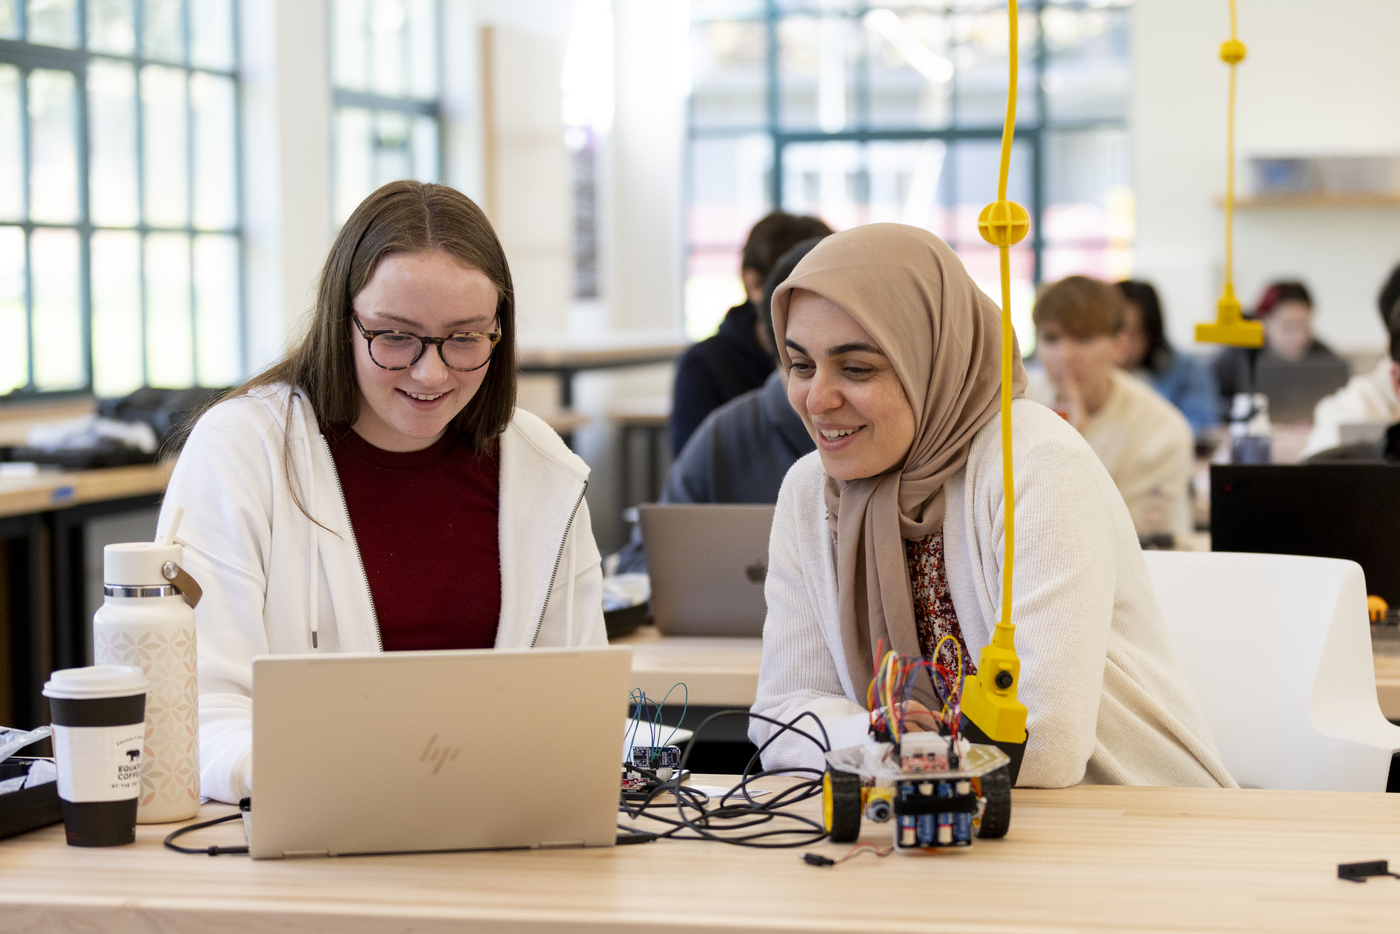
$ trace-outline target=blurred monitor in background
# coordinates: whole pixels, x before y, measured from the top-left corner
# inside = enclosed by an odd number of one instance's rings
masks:
[[[775,352],[770,340],[771,325],[761,324],[758,308],[763,299],[763,285],[780,257],[800,241],[833,233],[830,227],[819,218],[775,211],[758,221],[750,231],[742,253],[741,273],[748,300],[728,310],[716,334],[692,346],[681,358],[677,367],[670,420],[672,455],[678,457],[687,440],[708,414],[733,398],[760,387],[775,367]]]

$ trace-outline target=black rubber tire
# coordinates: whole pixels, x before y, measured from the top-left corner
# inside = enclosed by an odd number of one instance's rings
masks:
[[[983,839],[1004,837],[1009,829],[1011,814],[1011,780],[1008,768],[1004,766],[980,777],[981,793],[986,803],[976,836]]]
[[[861,782],[858,774],[839,770],[828,767],[824,784],[824,813],[826,826],[831,842],[840,843],[853,842],[858,839],[861,821]]]

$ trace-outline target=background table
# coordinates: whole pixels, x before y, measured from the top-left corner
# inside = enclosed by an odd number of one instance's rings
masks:
[[[101,517],[157,508],[173,468],[173,461],[159,464],[18,477],[0,477],[0,541],[5,547],[0,576],[4,585],[0,621],[7,663],[0,677],[8,681],[8,689],[0,690],[0,724],[30,727],[46,722],[41,687],[51,669],[87,665],[90,648],[89,584],[85,532],[88,521]]]
[[[574,342],[568,345],[553,346],[532,344],[517,347],[517,368],[521,374],[553,374],[559,381],[559,407],[567,411],[573,404],[573,377],[577,372],[668,363],[685,351],[689,344],[673,336],[658,339],[655,335],[642,334],[631,340],[619,338],[606,342]]]
[[[65,847],[60,826],[0,842],[0,914],[5,930],[262,932],[417,932],[693,932],[934,931],[1046,934],[1074,931],[1224,931],[1255,932],[1394,931],[1400,914],[1400,882],[1384,877],[1361,885],[1336,879],[1336,863],[1400,857],[1400,810],[1394,795],[1081,786],[1063,790],[1016,790],[1008,838],[926,856],[861,857],[836,867],[811,868],[796,857],[806,849],[839,858],[848,847],[826,843],[797,850],[755,850],[702,842],[667,841],[609,849],[430,854],[281,861],[183,855],[160,848],[172,825],[139,827],[136,846],[96,851]],[[189,844],[242,843],[241,827],[235,823],[194,834]],[[866,824],[863,839],[887,845],[890,825]],[[207,806],[202,818],[231,810],[225,806]],[[815,816],[817,801],[799,806]]]
[[[755,638],[663,637],[654,626],[645,626],[627,636],[609,641],[614,645],[626,645],[633,650],[630,688],[643,690],[648,698],[659,703],[677,683],[684,683],[687,689],[674,691],[661,714],[662,723],[673,726],[683,723],[686,728],[697,729],[705,718],[724,709],[748,709],[755,700],[762,640]],[[698,770],[740,773],[756,749],[748,740],[746,718],[728,717],[715,721],[703,730],[692,758]]]

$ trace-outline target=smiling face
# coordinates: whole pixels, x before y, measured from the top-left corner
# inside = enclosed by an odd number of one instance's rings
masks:
[[[1304,302],[1291,300],[1278,303],[1264,319],[1266,345],[1277,355],[1290,362],[1298,362],[1305,357],[1313,342],[1311,323],[1313,308]]]
[[[787,385],[788,399],[816,443],[826,474],[840,481],[880,475],[902,463],[915,439],[916,421],[911,403],[887,356],[863,327],[837,305],[812,292],[798,289],[791,294],[784,340],[790,360]]]
[[[462,331],[491,331],[496,327],[497,289],[483,272],[464,265],[442,251],[388,255],[381,260],[368,284],[352,300],[353,309],[366,330],[397,329],[432,338]],[[360,437],[382,450],[404,452],[424,449],[441,438],[452,420],[465,408],[480,387],[492,363],[468,373],[448,369],[437,349],[429,346],[413,365],[403,370],[384,370],[370,358],[367,343],[351,320],[347,323],[354,349],[356,374],[361,396],[359,417],[352,427]]]

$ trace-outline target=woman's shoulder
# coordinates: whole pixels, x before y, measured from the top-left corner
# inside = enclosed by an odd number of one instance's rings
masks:
[[[815,498],[823,500],[826,476],[818,451],[812,451],[801,457],[790,467],[783,480],[779,495],[779,502],[793,502]]]
[[[1032,399],[1015,399],[1012,403],[1013,449],[1017,463],[1042,462],[1049,457],[1079,461],[1086,458],[1097,464],[1097,457],[1082,436],[1058,413]],[[975,433],[968,457],[967,470],[969,474],[994,473],[998,479],[1001,475],[1001,417],[999,412]]]
[[[1193,438],[1189,423],[1179,409],[1149,383],[1118,369],[1114,372],[1115,392],[1122,394],[1122,405],[1120,411],[1125,429],[1153,435],[1169,433],[1188,440]]]
[[[563,439],[541,417],[517,407],[501,436],[503,454],[529,461],[547,462],[567,469],[581,479],[586,479],[590,471],[586,463],[564,443]]]
[[[262,438],[280,437],[285,431],[293,388],[284,384],[252,387],[247,391],[225,399],[212,406],[200,416],[191,432],[188,444],[218,438],[222,446],[245,443],[252,437]]]

